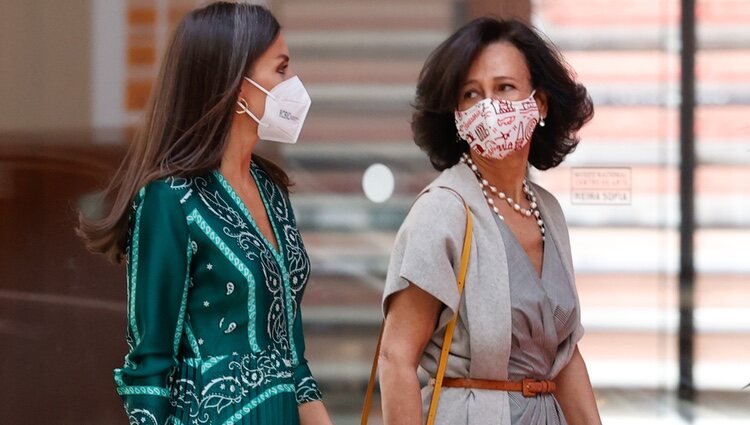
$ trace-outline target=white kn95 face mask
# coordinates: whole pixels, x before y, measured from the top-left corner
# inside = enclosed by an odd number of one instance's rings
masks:
[[[263,140],[292,144],[296,143],[311,105],[311,99],[300,79],[294,76],[276,85],[269,91],[248,77],[244,77],[247,81],[266,94],[265,111],[261,119],[254,115],[249,109],[246,102],[242,99],[237,102],[238,108],[237,113],[245,113],[258,123],[258,137]]]

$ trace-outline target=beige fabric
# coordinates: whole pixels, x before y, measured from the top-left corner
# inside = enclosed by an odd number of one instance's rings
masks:
[[[474,219],[474,237],[465,291],[446,369],[446,376],[501,380],[507,379],[511,340],[511,313],[507,259],[502,237],[473,174],[465,164],[460,163],[441,174],[428,188],[447,186],[461,194],[471,209]],[[465,212],[460,200],[446,189],[434,188],[418,198],[397,234],[387,275],[383,298],[384,315],[387,311],[389,297],[413,283],[436,297],[447,307],[441,314],[438,325],[422,357],[421,365],[431,376],[435,373],[445,327],[459,302],[456,281],[465,225]],[[445,388],[442,394],[436,423],[440,425],[510,425],[510,414],[507,392],[456,388]],[[540,187],[535,186],[540,211],[560,253],[569,280],[575,291],[572,262],[567,230],[562,212],[555,198]],[[425,417],[431,395],[431,387],[422,389],[423,406]],[[560,367],[552,372],[553,377],[559,372]]]

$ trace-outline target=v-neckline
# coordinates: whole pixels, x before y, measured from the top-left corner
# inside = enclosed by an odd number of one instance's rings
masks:
[[[515,244],[522,254],[523,257],[526,264],[532,272],[532,275],[538,283],[542,283],[545,272],[547,262],[548,248],[548,241],[544,240],[542,242],[542,259],[538,275],[535,267],[528,254],[510,227],[505,222],[495,215],[493,215],[497,224],[505,228],[506,232],[501,232],[501,237],[504,233],[508,233],[511,239],[511,243]],[[549,235],[544,239],[550,239]]]
[[[249,172],[255,183],[270,225],[273,235],[276,240],[276,245],[278,249],[272,244],[261,230],[247,208],[244,202],[225,177],[221,173],[218,169],[213,171],[214,174],[224,189],[229,195],[256,232],[263,243],[271,252],[278,262],[283,257],[281,253],[283,249],[281,245],[281,241],[274,222],[272,218],[272,212],[265,197],[260,183],[253,169],[252,163]]]

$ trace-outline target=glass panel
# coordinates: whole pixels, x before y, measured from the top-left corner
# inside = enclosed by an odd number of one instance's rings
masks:
[[[750,3],[741,0],[697,1],[697,28],[699,49],[696,60],[697,89],[696,144],[698,167],[696,171],[696,217],[698,230],[696,237],[696,322],[695,379],[697,388],[704,392],[736,393],[750,381],[750,265],[747,254],[750,243],[750,220],[745,213],[750,199],[750,158],[748,114],[750,110],[750,50],[747,25],[750,20]]]
[[[646,389],[658,392],[675,387],[677,374],[676,315],[677,300],[676,277],[678,258],[678,207],[677,128],[678,106],[675,102],[679,85],[679,59],[676,47],[679,3],[672,0],[651,1],[631,0],[617,3],[617,13],[612,13],[612,3],[590,0],[586,1],[535,1],[534,22],[556,42],[591,94],[596,106],[594,120],[581,131],[581,144],[562,166],[539,174],[538,179],[558,197],[565,211],[569,225],[582,307],[582,317],[587,333],[580,345],[594,385],[607,400],[614,389]],[[621,420],[634,412],[608,410],[603,407],[604,421]]]

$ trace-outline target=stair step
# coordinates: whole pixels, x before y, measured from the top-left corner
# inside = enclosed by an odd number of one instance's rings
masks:
[[[283,21],[284,26],[298,30],[312,30],[321,28],[341,30],[377,30],[381,31],[407,29],[416,30],[444,30],[452,27],[453,21],[454,7],[452,2],[444,0],[380,0],[376,2],[366,1],[336,0],[326,0],[313,2],[305,1],[293,1],[285,0],[281,5],[280,15]]]
[[[623,51],[636,50],[674,50],[678,44],[679,29],[676,25],[670,26],[652,26],[642,27],[635,30],[631,27],[625,26],[615,26],[583,28],[575,26],[559,26],[543,22],[538,25],[544,33],[563,51],[582,51],[615,50]],[[697,49],[704,51],[732,49],[746,50],[750,40],[750,35],[745,29],[745,25],[730,25],[721,26],[715,25],[701,25],[697,27]]]
[[[381,84],[402,85],[407,84],[415,86],[417,81],[418,75],[423,65],[423,60],[419,58],[386,58],[378,59],[362,58],[354,60],[345,57],[327,58],[316,58],[303,57],[299,59],[295,57],[292,65],[296,73],[302,78],[306,85],[315,84]]]
[[[678,24],[680,15],[678,2],[638,0],[622,0],[617,2],[616,13],[612,13],[612,5],[609,1],[593,0],[558,0],[539,2],[536,11],[543,20],[559,25],[563,25],[587,30],[592,28],[617,27],[637,28]],[[743,25],[750,20],[750,4],[743,0],[698,0],[696,4],[696,20],[699,25]]]
[[[385,31],[373,30],[335,30],[325,29],[305,31],[297,31],[291,28],[284,36],[295,58],[344,58],[355,60],[362,58],[374,59],[415,58],[422,60],[452,32],[448,29],[442,30],[415,30],[409,29]]]
[[[327,143],[356,144],[372,144],[373,142],[410,140],[412,136],[410,125],[411,114],[407,106],[403,106],[400,111],[385,111],[371,112],[359,110],[349,110],[327,111],[319,107],[317,100],[313,100],[313,104],[300,136],[302,143],[311,144],[321,140]],[[353,109],[364,105],[351,105]]]

